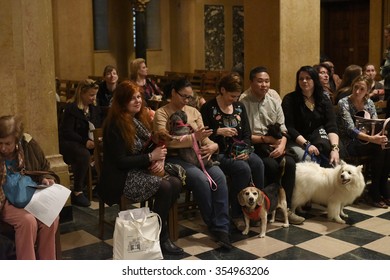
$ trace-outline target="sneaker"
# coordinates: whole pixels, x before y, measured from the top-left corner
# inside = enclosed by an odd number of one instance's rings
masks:
[[[242,217],[238,218],[234,218],[232,219],[233,223],[237,230],[242,231],[245,229],[245,223]]]
[[[289,223],[294,225],[298,225],[302,224],[305,220],[305,218],[298,215],[292,212],[290,211],[292,210],[288,210],[288,217]],[[283,222],[284,224],[284,216],[282,212],[280,210],[276,212],[275,220],[279,222]]]
[[[78,194],[80,195],[75,195],[74,191],[73,193],[72,191],[71,197],[71,201],[72,205],[74,205],[84,207],[89,207],[91,204],[87,197],[82,193]]]
[[[302,224],[305,220],[305,218],[298,215],[294,213],[289,210],[288,213],[288,217],[289,223],[294,225],[298,225]]]

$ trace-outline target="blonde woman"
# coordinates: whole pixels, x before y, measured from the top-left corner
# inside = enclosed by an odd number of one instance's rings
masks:
[[[131,80],[137,83],[143,90],[144,98],[146,101],[150,99],[154,96],[162,96],[163,94],[162,92],[157,85],[153,80],[147,77],[148,73],[148,68],[147,68],[145,60],[142,58],[138,58],[133,60],[130,64],[130,80]]]
[[[74,174],[74,188],[71,197],[72,204],[79,206],[86,207],[90,206],[90,201],[83,193],[89,165],[89,160],[90,156],[93,152],[94,146],[94,142],[91,135],[91,129],[100,127],[101,123],[100,118],[100,109],[96,105],[96,96],[99,86],[94,80],[88,79],[80,82],[77,87],[74,102],[68,103],[64,110],[59,129],[59,136],[60,152],[63,156],[66,163],[72,165],[72,169]]]
[[[371,184],[369,191],[372,201],[372,205],[379,208],[387,208],[390,204],[390,190],[387,184],[388,176],[390,172],[390,149],[382,149],[381,144],[385,143],[389,140],[386,135],[377,134],[373,135],[364,133],[355,126],[355,115],[359,112],[364,110],[369,113],[371,119],[376,119],[377,115],[374,103],[369,97],[369,91],[371,87],[372,81],[370,77],[364,75],[360,75],[353,80],[351,87],[352,91],[351,95],[341,99],[338,103],[338,112],[337,117],[340,139],[347,152],[348,156],[370,156],[372,186]]]

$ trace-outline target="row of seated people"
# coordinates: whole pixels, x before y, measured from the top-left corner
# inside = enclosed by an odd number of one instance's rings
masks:
[[[191,187],[203,218],[214,236],[223,246],[230,247],[228,234],[230,216],[238,229],[243,227],[242,215],[236,198],[229,203],[225,172],[231,176],[230,197],[235,197],[238,192],[252,182],[257,186],[264,186],[276,180],[279,166],[279,158],[284,155],[287,148],[293,150],[295,158],[286,154],[286,165],[284,174],[281,180],[287,194],[287,201],[290,205],[295,181],[295,162],[303,158],[304,154],[325,158],[321,164],[328,166],[339,163],[339,133],[346,144],[341,146],[350,149],[348,139],[360,138],[372,142],[363,149],[348,150],[349,153],[369,150],[369,155],[374,155],[371,194],[375,206],[384,207],[390,202],[383,179],[388,176],[387,163],[387,150],[381,151],[379,143],[387,141],[386,136],[375,135],[371,136],[354,130],[350,126],[354,110],[366,106],[370,107],[372,117],[376,117],[371,100],[366,101],[362,99],[368,92],[372,82],[364,76],[359,76],[360,80],[355,81],[360,87],[352,85],[353,94],[341,101],[338,127],[332,104],[321,84],[318,72],[312,66],[305,66],[298,70],[296,78],[296,91],[285,96],[282,103],[269,93],[270,79],[267,70],[262,67],[254,68],[250,74],[251,87],[242,95],[242,82],[239,75],[231,74],[223,77],[218,86],[219,95],[205,104],[198,110],[188,105],[193,99],[193,90],[188,80],[184,79],[175,80],[170,90],[170,102],[156,111],[152,126],[149,112],[145,116],[146,109],[140,85],[135,82],[126,81],[118,84],[104,127],[104,156],[102,175],[99,187],[100,195],[109,205],[116,203],[122,193],[133,201],[141,200],[152,195],[159,194],[164,202],[158,211],[166,223],[167,210],[173,201],[172,195],[177,196],[177,182],[170,182],[149,174],[150,171],[157,173],[164,167],[164,161],[178,165],[186,169],[186,183]],[[184,137],[179,141],[168,142],[165,147],[158,147],[149,153],[143,153],[142,147],[149,138],[151,131],[170,130],[170,115],[181,110],[187,114],[187,124],[194,129],[196,140],[201,142],[200,152],[205,158],[209,158],[218,151],[216,161],[221,162],[219,166],[212,165],[203,170],[177,157],[177,149],[191,147],[193,143],[191,137]],[[87,81],[79,87],[86,92],[80,91],[80,101],[85,101],[82,109],[77,106],[80,119],[85,123],[67,127],[83,127],[83,139],[78,146],[88,160],[94,143],[88,138],[89,123],[93,121],[92,113],[94,109],[92,105],[98,91],[98,85]],[[68,145],[74,149],[66,151],[65,138],[69,138],[70,132],[65,130],[66,125],[61,125],[60,150],[67,162],[67,153],[80,160],[81,154],[74,150],[75,145]],[[230,150],[236,141],[242,141],[248,145],[254,145],[254,153],[245,153],[232,157]],[[72,202],[78,205],[88,206],[89,202],[82,194],[82,181],[78,186],[75,173],[75,188],[72,194]],[[280,123],[282,132],[288,133],[280,139],[268,135],[268,125]],[[162,239],[165,252],[177,253],[181,251],[165,235]],[[304,218],[290,212],[289,219],[292,224],[299,224],[303,222]],[[218,187],[214,188],[208,184],[210,176]],[[64,123],[69,122],[70,116],[64,116]],[[145,185],[148,181],[149,188],[140,187]],[[264,145],[272,147],[264,150]],[[81,169],[85,175],[87,169]],[[166,227],[162,233],[167,234]],[[241,102],[235,102],[241,97]],[[132,180],[139,177],[144,179]],[[351,119],[345,118],[349,114]],[[361,142],[351,141],[355,144]]]
[[[329,100],[323,98],[323,89],[320,85],[318,74],[312,67],[306,66],[297,71],[296,91],[286,96],[281,105],[279,100],[269,94],[270,79],[266,69],[261,67],[253,69],[250,74],[251,86],[241,97],[242,103],[236,102],[242,90],[240,77],[235,74],[228,75],[219,82],[219,95],[201,108],[201,113],[196,109],[187,105],[193,98],[191,84],[184,79],[176,80],[171,89],[171,102],[158,110],[152,124],[144,104],[140,88],[135,83],[125,82],[119,86],[105,128],[105,142],[104,151],[107,159],[103,164],[102,180],[99,189],[101,197],[109,204],[116,203],[119,195],[123,193],[134,201],[144,199],[152,195],[156,198],[155,211],[161,215],[164,223],[161,239],[163,252],[170,254],[179,254],[183,251],[170,241],[166,227],[167,211],[177,197],[182,182],[172,175],[169,179],[159,178],[149,173],[159,173],[164,167],[164,161],[183,167],[187,174],[186,183],[191,186],[198,201],[202,216],[217,241],[224,247],[230,248],[229,233],[230,216],[238,228],[243,218],[233,216],[240,214],[234,200],[230,202],[232,210],[229,215],[228,189],[224,173],[228,173],[233,179],[230,191],[236,193],[251,182],[261,187],[274,180],[278,175],[270,175],[277,167],[277,160],[285,153],[288,138],[277,139],[267,134],[267,124],[279,122],[284,132],[289,131],[290,140],[294,139],[296,153],[329,154],[329,160],[323,163],[339,162],[338,136],[351,137],[340,132],[353,131],[356,138],[369,142],[369,145],[356,147],[360,142],[344,145],[353,152],[369,151],[374,165],[372,196],[375,206],[384,207],[389,204],[388,190],[382,183],[388,176],[387,162],[388,150],[379,149],[380,145],[387,140],[385,135],[367,135],[351,127],[348,115],[352,118],[354,110],[365,108],[374,118],[376,113],[371,100],[366,98],[372,81],[365,76],[359,76],[352,84],[352,94],[339,102],[339,127],[335,130]],[[208,166],[207,171],[217,188],[211,188],[204,171],[185,161],[175,155],[178,148],[192,146],[192,140],[188,137],[176,143],[170,143],[165,147],[157,147],[149,153],[142,153],[143,143],[149,140],[151,131],[169,128],[169,116],[179,110],[186,112],[188,125],[196,129],[195,138],[201,142],[201,152],[207,159],[219,149],[218,159],[220,166]],[[16,169],[27,166],[31,169],[48,169],[47,162],[23,163],[24,151],[32,149],[38,158],[45,159],[41,149],[30,137],[26,139],[21,122],[12,116],[2,116],[0,120],[0,144],[2,161]],[[80,98],[65,111],[70,114],[72,110],[79,111],[80,122],[75,126],[87,132],[81,139],[90,156],[93,147],[88,134],[95,106],[91,106],[96,97],[98,86],[93,81],[87,80],[80,85]],[[8,204],[5,195],[0,193],[3,220],[11,224],[28,222],[34,224],[33,231],[40,229],[37,239],[52,240],[58,226],[58,220],[50,227],[45,226],[35,219],[13,219],[14,214],[25,211]],[[36,236],[32,232],[16,234],[18,259],[36,259],[35,240],[27,239],[26,235]],[[320,121],[329,139],[328,150],[315,142],[307,128],[317,128]],[[282,181],[290,202],[293,189],[294,161],[289,160]],[[255,145],[255,153],[244,153],[233,155],[230,148],[236,140]],[[37,242],[43,246],[37,248],[38,258],[55,258],[54,242]],[[291,223],[303,223],[303,218],[290,213],[289,218]],[[36,180],[44,184],[53,184],[53,178],[41,177]],[[260,144],[269,144],[273,148],[266,155]],[[77,195],[77,188],[72,192],[72,201]],[[66,133],[65,123],[61,129],[63,137]],[[60,146],[69,138],[61,137]],[[21,139],[27,146],[18,146]],[[114,177],[119,184],[112,184]],[[204,129],[204,124],[208,125],[209,129]],[[67,116],[74,119],[78,116]],[[132,180],[135,176],[140,180]],[[82,126],[82,122],[89,124]],[[376,194],[379,200],[375,201]]]

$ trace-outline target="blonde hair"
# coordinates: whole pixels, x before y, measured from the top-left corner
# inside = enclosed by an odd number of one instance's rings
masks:
[[[79,82],[76,91],[73,101],[74,102],[76,103],[78,108],[82,110],[84,106],[83,105],[81,95],[85,93],[90,89],[99,89],[99,85],[98,84],[95,80],[90,79],[86,79],[84,80]],[[96,106],[96,99],[93,104],[94,105]]]
[[[367,92],[365,96],[364,95],[365,100],[368,100],[369,98],[369,94],[372,83],[373,80],[368,76],[364,74],[358,76],[352,81],[351,86],[352,91],[353,93],[353,88],[356,83],[363,82],[366,84],[367,88]]]
[[[130,67],[130,79],[134,81],[136,81],[138,74],[138,70],[139,70],[142,63],[146,63],[145,59],[141,58],[137,58],[132,61],[131,60]]]

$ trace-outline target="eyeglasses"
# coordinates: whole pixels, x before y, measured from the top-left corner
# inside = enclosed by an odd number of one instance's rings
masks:
[[[195,99],[194,96],[190,95],[186,95],[179,93],[181,92],[176,91],[176,92],[179,96],[185,100],[188,99],[189,101],[193,101]]]

